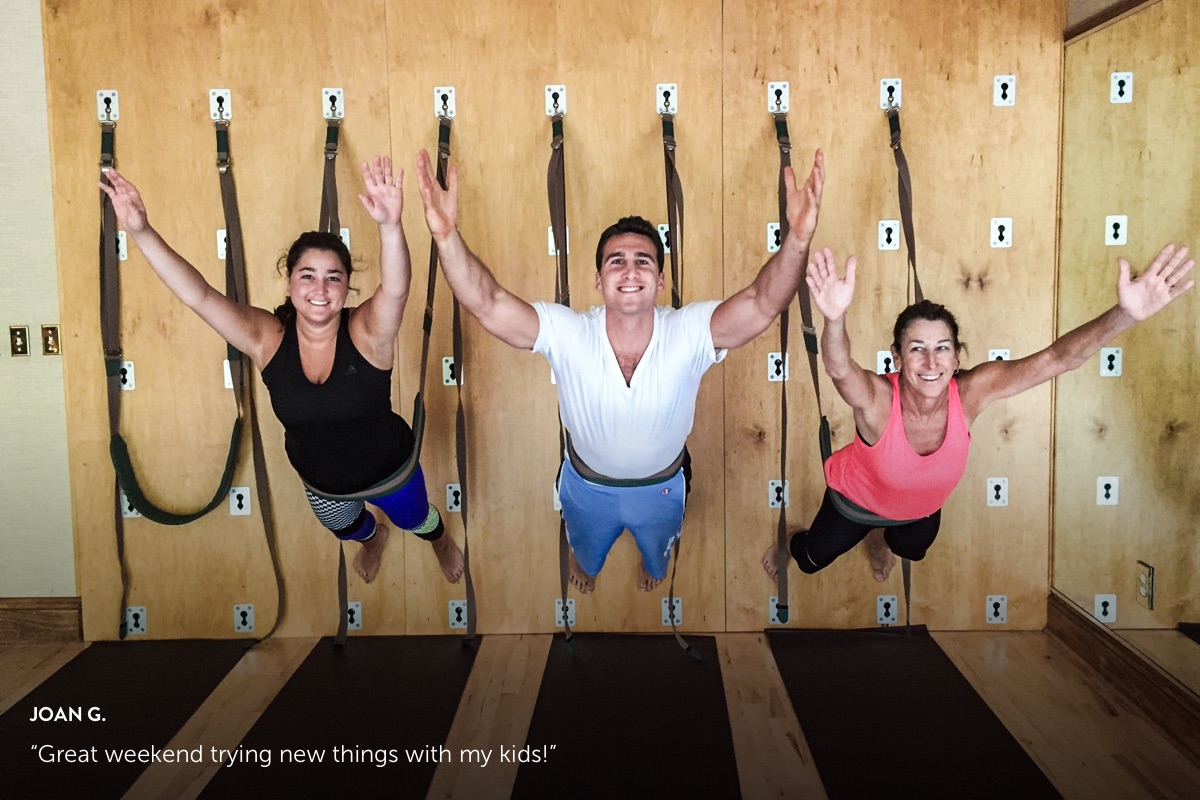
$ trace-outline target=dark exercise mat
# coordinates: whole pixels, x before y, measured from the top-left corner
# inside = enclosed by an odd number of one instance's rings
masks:
[[[740,798],[737,770],[717,648],[713,637],[688,635],[686,640],[704,656],[701,662],[690,658],[670,636],[576,634],[573,653],[562,637],[554,637],[526,742],[526,757],[541,756],[545,761],[521,763],[512,797],[517,798],[644,798]]]
[[[4,765],[0,791],[8,798],[40,798],[63,797],[120,798],[151,763],[147,761],[108,761],[111,751],[148,751],[165,746],[246,652],[243,641],[133,641],[93,643],[0,717],[0,764]],[[36,711],[39,716],[57,716],[60,710],[68,717],[79,714],[80,721],[31,721]],[[143,757],[154,758],[154,752],[143,752]],[[90,721],[92,715],[102,717],[103,721]],[[42,759],[62,758],[45,764]]]
[[[481,637],[468,644],[459,636],[382,636],[351,638],[339,649],[328,636],[319,642],[233,752],[232,765],[220,768],[202,793],[202,797],[348,797],[362,791],[382,797],[424,798],[438,764],[431,757],[440,755],[459,704]],[[409,762],[409,751],[422,760]]]
[[[1184,623],[1182,622],[1178,625],[1180,632],[1200,645],[1200,623]]]
[[[986,798],[1031,800],[1060,797],[1054,787],[923,627],[915,625],[908,636],[903,628],[856,631],[767,631],[771,649],[830,800],[896,796],[931,798]]]

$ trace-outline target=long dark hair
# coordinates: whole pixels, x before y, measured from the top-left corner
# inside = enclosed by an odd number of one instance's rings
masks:
[[[339,236],[330,232],[310,231],[302,234],[293,242],[287,253],[280,261],[276,268],[284,272],[290,277],[299,259],[309,250],[321,250],[334,253],[346,271],[347,281],[353,270],[350,252]],[[286,325],[294,321],[297,312],[289,296],[283,303],[274,309],[275,316]]]

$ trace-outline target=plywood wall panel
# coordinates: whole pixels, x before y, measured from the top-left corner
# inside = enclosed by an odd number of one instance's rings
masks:
[[[1054,586],[1087,609],[1097,593],[1118,595],[1118,627],[1167,629],[1200,613],[1200,551],[1194,531],[1200,515],[1200,488],[1197,484],[1200,425],[1195,398],[1200,387],[1200,315],[1194,294],[1112,342],[1123,349],[1123,377],[1101,378],[1099,358],[1059,381],[1056,450]],[[1178,135],[1196,125],[1197,110],[1180,98],[1196,95],[1200,72],[1190,45],[1200,31],[1200,16],[1194,3],[1163,0],[1067,47],[1066,70],[1059,328],[1066,331],[1111,306],[1116,301],[1116,259],[1123,256],[1141,271],[1164,243],[1172,241],[1195,247],[1200,229],[1194,177],[1200,164],[1200,153],[1191,137]],[[1138,605],[1137,560],[1156,567],[1155,610]],[[1133,103],[1109,104],[1110,72],[1134,72]],[[1105,246],[1104,217],[1120,213],[1129,217],[1128,245]],[[1095,505],[1097,476],[1120,476],[1120,506]]]

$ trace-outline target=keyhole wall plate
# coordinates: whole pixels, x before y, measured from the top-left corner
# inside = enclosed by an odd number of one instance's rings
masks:
[[[347,630],[357,631],[362,630],[363,626],[362,615],[362,605],[360,601],[351,601],[347,603]]]
[[[124,391],[131,391],[135,390],[136,383],[135,378],[135,366],[133,361],[121,361],[121,389]]]
[[[890,625],[898,622],[898,617],[897,596],[893,595],[881,595],[877,597],[877,622],[881,625]]]
[[[1102,476],[1097,478],[1096,483],[1096,504],[1102,506],[1115,506],[1119,504],[1119,477],[1115,476]]]
[[[1114,594],[1096,594],[1094,597],[1094,617],[1101,622],[1107,624],[1115,623],[1117,620],[1117,596]]]
[[[445,505],[448,513],[461,513],[462,503],[462,496],[460,484],[456,483],[451,483],[446,485],[446,501]]]
[[[884,375],[897,371],[892,352],[889,350],[881,350],[877,352],[877,374]]]
[[[898,108],[902,107],[902,80],[899,78],[885,78],[880,81],[879,105],[880,109],[885,111],[894,106]]]
[[[780,82],[768,82],[767,87],[767,111],[772,114],[779,113],[787,113],[790,108],[790,87],[788,82],[784,81]]]
[[[466,600],[451,600],[449,603],[449,628],[454,629],[465,629],[468,627],[467,604]]]
[[[121,490],[119,495],[123,518],[139,518],[143,516],[132,504],[129,500],[124,490]]]
[[[147,634],[148,628],[146,606],[131,606],[126,608],[126,634],[139,635]]]
[[[671,245],[670,228],[669,224],[657,224],[657,230],[664,249],[664,254],[671,254]]]
[[[455,91],[453,86],[434,87],[434,113],[436,117],[455,118],[456,112]]]
[[[456,376],[456,366],[454,356],[448,356],[442,358],[443,376],[443,385],[450,386],[454,386],[457,384],[465,384],[465,380],[463,380],[461,375]]]
[[[995,348],[993,349],[989,349],[988,354],[988,361],[1009,360],[1011,359],[1010,349],[1005,348]]]
[[[990,241],[992,248],[1012,248],[1012,228],[1013,230],[1012,218],[991,218]]]
[[[229,89],[211,89],[209,94],[210,106],[210,116],[213,121],[227,121],[231,119],[231,93]]]
[[[1010,75],[996,75],[994,81],[993,104],[998,107],[1010,107],[1015,105],[1016,99],[1016,75],[1008,74]]]
[[[229,494],[230,514],[234,516],[248,516],[252,513],[250,488],[244,486],[240,487],[232,487]]]
[[[561,114],[565,115],[567,111],[567,95],[565,85],[547,85],[545,88],[545,112],[547,116],[553,116],[557,114]]]
[[[568,598],[566,601],[566,609],[564,614],[562,597],[555,599],[555,626],[559,628],[564,628],[564,615],[566,623],[574,627],[576,623],[576,602],[574,598]]]
[[[337,119],[339,120],[344,118],[344,93],[342,88],[322,88],[322,112],[325,119]]]
[[[1006,507],[1009,503],[1008,488],[1009,490],[1009,480],[1005,477],[987,477],[986,493],[986,505],[989,507]]]
[[[767,378],[768,382],[784,382],[790,380],[790,355],[781,353],[780,351],[772,351],[767,354]]]
[[[555,257],[559,255],[558,250],[555,244],[554,231],[552,224],[547,227],[547,239],[548,255]],[[566,226],[563,237],[565,242],[568,256],[570,253],[569,226]]]
[[[1122,246],[1127,244],[1128,240],[1128,219],[1127,215],[1109,215],[1105,217],[1105,242],[1107,246]]]
[[[986,598],[986,609],[985,611],[987,624],[1007,624],[1007,597],[1004,595],[988,595]]]
[[[1110,103],[1117,104],[1131,104],[1133,101],[1133,72],[1113,72],[1110,76]]]
[[[780,251],[782,238],[781,225],[777,222],[772,222],[767,224],[766,239],[766,245],[768,253],[774,253]]]
[[[98,90],[96,94],[97,100],[97,112],[98,120],[102,122],[107,121],[116,122],[119,118],[119,93],[115,90]]]
[[[900,221],[896,220],[880,220],[878,223],[878,249],[882,251],[892,251],[900,249],[901,239],[901,229]]]
[[[659,114],[674,114],[678,113],[678,88],[676,83],[661,83],[656,85],[656,109]]]
[[[1106,347],[1101,348],[1099,361],[1099,372],[1102,377],[1120,377],[1122,374],[1122,348],[1118,347]]]
[[[781,482],[780,480],[768,480],[768,504],[769,508],[777,509],[781,507],[790,507],[790,482],[785,480]]]
[[[254,608],[253,604],[235,604],[233,607],[233,629],[235,633],[254,633],[255,627]]]

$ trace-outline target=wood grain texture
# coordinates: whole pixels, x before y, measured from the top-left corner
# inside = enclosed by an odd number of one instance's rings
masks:
[[[1195,292],[1110,343],[1123,351],[1123,376],[1102,378],[1099,357],[1057,381],[1054,518],[1054,587],[1079,605],[1091,609],[1094,594],[1117,594],[1119,627],[1168,628],[1200,616],[1200,541],[1195,534],[1200,511],[1200,409],[1195,400],[1200,388],[1200,303]],[[1179,100],[1200,90],[1200,68],[1192,43],[1200,32],[1200,10],[1193,2],[1164,0],[1066,47],[1059,330],[1066,331],[1114,305],[1118,257],[1130,260],[1135,271],[1143,270],[1165,242],[1200,243],[1200,214],[1191,177],[1200,169],[1200,143],[1178,132],[1200,125],[1200,110]],[[1151,611],[1138,603],[1137,560],[1156,568],[1155,610]],[[1134,72],[1133,103],[1109,104],[1110,72]],[[1105,216],[1121,214],[1128,216],[1128,245],[1106,246]],[[1119,506],[1096,506],[1096,481],[1101,476],[1119,477]]]
[[[81,606],[79,598],[34,597],[30,598],[0,598],[0,642],[78,642],[82,639],[81,622]]]
[[[0,695],[0,714],[5,713],[47,678],[85,649],[88,645],[82,642],[62,643],[15,643],[5,642],[0,644]]]

